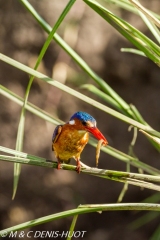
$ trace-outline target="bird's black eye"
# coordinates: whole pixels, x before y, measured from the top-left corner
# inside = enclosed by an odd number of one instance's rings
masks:
[[[82,121],[82,124],[85,126],[87,126],[87,122],[86,121]]]

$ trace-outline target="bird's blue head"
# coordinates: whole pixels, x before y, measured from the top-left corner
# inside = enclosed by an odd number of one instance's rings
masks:
[[[98,140],[102,140],[101,139],[104,141],[104,145],[108,143],[106,139],[96,126],[96,120],[89,114],[88,113],[79,111],[74,114],[73,115],[70,119],[69,124],[74,125],[76,125],[76,121],[74,120],[79,120],[83,126],[83,130],[84,129],[89,132],[93,134]]]
[[[76,112],[70,119],[70,121],[75,120],[73,119],[77,119],[81,121],[83,125],[84,123],[84,126],[87,122],[90,123],[88,122],[92,123],[93,126],[96,126],[96,120],[89,114],[85,112],[79,111],[80,112]]]

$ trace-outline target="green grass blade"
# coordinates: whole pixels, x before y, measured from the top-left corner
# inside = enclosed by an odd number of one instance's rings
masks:
[[[133,104],[130,104],[130,108],[131,108],[134,114],[136,120],[144,124],[144,125],[148,125],[143,118],[137,109]]]
[[[155,202],[153,203],[158,203],[160,199],[160,193],[156,193],[154,194],[153,194],[143,200],[142,202],[146,203],[150,203]]]
[[[130,104],[130,106],[132,110],[133,114],[134,112],[135,119],[139,122],[145,124],[143,125],[148,125],[143,118],[137,109],[133,104]],[[148,138],[148,139],[157,150],[160,151],[160,138],[152,137],[154,136],[147,135],[147,132],[146,135]],[[143,131],[144,130],[139,130],[142,132],[145,134]]]
[[[113,91],[109,91],[111,90],[109,86],[100,78],[92,71],[89,67],[70,47],[56,34],[54,36],[55,41],[74,59],[90,76],[94,79],[103,90],[105,92],[106,92],[111,96],[110,100],[116,105],[116,101],[117,103],[117,104],[122,106],[121,109],[122,109],[121,112],[124,112],[128,115],[133,117],[134,118],[132,111],[130,111],[130,109],[129,105],[121,101],[121,99],[116,96]],[[29,4],[28,5],[24,5],[31,13],[36,19],[39,23],[45,30],[45,31],[50,32],[51,28],[50,27],[38,14]],[[157,149],[159,148],[155,145],[155,146]],[[124,111],[123,110],[124,108]]]
[[[132,112],[130,110],[129,106],[113,89],[101,78],[87,65],[87,63],[70,47],[56,32],[53,37],[55,41],[59,44],[61,48],[65,50],[73,59],[94,81],[99,85],[102,90],[114,99],[117,103],[121,105],[124,110],[128,113],[128,116],[132,116]],[[32,15],[45,31],[48,33],[51,31],[51,27],[50,26],[36,11],[30,4],[30,3],[25,0],[20,0],[20,1],[24,6]]]
[[[106,146],[108,147],[102,147],[101,150],[102,151],[124,162],[129,163],[133,166],[139,168],[140,168],[149,173],[154,175],[158,175],[160,174],[160,170],[157,169],[142,162],[137,160],[138,159],[134,157],[124,153],[110,146]],[[90,138],[89,142],[92,146],[97,147],[97,144],[96,140],[91,137]]]
[[[139,161],[137,161],[137,159],[132,156],[130,156],[116,149],[109,146],[105,147],[104,146],[101,150],[117,159],[130,164],[138,168],[142,167],[146,172],[153,174],[160,174],[160,171],[146,164]],[[59,124],[63,124],[64,122],[59,119],[54,117],[46,112],[42,110],[36,106],[28,102],[27,101],[26,110],[27,110],[38,116],[46,121],[50,122],[57,125]],[[9,90],[2,86],[0,86],[0,93],[7,97],[21,106],[22,106],[24,101],[23,98],[20,97]],[[90,144],[96,148],[97,146],[97,142],[91,137],[90,136],[89,144]]]
[[[139,13],[139,14],[147,26],[148,28],[151,32],[157,41],[159,44],[160,42],[160,33],[159,29],[155,26],[155,24],[150,21],[149,20],[140,10]]]
[[[23,142],[24,132],[25,116],[25,112],[26,111],[22,110],[20,116],[20,123],[19,121],[17,136],[16,145],[15,149],[21,151],[23,148]],[[13,184],[13,188],[12,201],[15,197],[15,195],[17,190],[19,179],[20,174],[21,170],[21,165],[19,163],[15,163],[14,166],[14,175]]]
[[[26,107],[26,111],[27,110],[39,117],[45,120],[46,121],[47,121],[56,125],[61,124],[65,123],[64,122],[48,113],[45,111],[44,111],[40,108],[29,102],[27,102],[25,109]],[[11,100],[18,104],[18,105],[23,106],[24,100],[24,99],[19,96],[8,89],[1,85],[0,86],[0,94],[1,94]]]
[[[136,210],[134,211],[140,210],[147,211],[145,210],[152,211],[160,211],[160,204],[134,203],[120,203],[116,204],[112,204],[86,205],[82,205],[75,209],[69,210],[62,212],[50,215],[29,221],[0,231],[0,236],[3,236],[3,233],[6,232],[8,234],[13,231],[13,232],[36,226],[41,224],[50,222],[55,220],[73,216],[80,214],[84,214],[93,212],[110,211],[118,211],[127,210],[131,211]]]
[[[119,110],[121,113],[126,114],[121,106],[112,98],[105,93],[98,89],[98,88],[91,84],[85,84],[81,86],[82,89],[86,89],[93,93],[104,100],[115,108]],[[147,126],[149,125],[144,121],[144,120],[140,114],[139,112],[134,105],[130,104],[130,107],[132,111],[134,118],[134,119],[143,124]],[[150,141],[155,148],[159,151],[160,151],[160,146],[159,144],[160,138],[155,138],[151,136]],[[152,140],[153,138],[153,142]]]
[[[150,139],[154,141],[154,142],[158,144],[159,148],[160,146],[160,138],[154,137],[151,135],[142,130],[139,131],[141,132]]]
[[[159,224],[157,228],[151,237],[150,240],[156,240],[160,239],[160,226]]]
[[[81,172],[86,174],[104,178],[111,180],[122,182],[125,182],[130,181],[130,185],[132,182],[141,184],[145,184],[144,187],[147,188],[156,190],[160,191],[160,186],[156,185],[156,189],[149,186],[150,182],[160,182],[160,177],[158,176],[151,176],[153,175],[135,173],[127,172],[117,171],[102,169],[88,167],[84,167],[82,166]],[[45,167],[50,168],[57,168],[57,162],[56,162],[32,155],[26,154],[22,152],[17,151],[19,156],[15,157],[15,156],[0,155],[0,159],[1,161],[10,162],[15,162],[30,165]],[[61,164],[61,169],[71,171],[76,171],[76,166],[74,165],[65,164]],[[0,147],[3,151],[3,147],[0,146]],[[13,152],[10,148],[10,152],[14,153]],[[142,187],[144,186],[142,185],[137,185]]]
[[[128,116],[132,116],[134,118],[132,111],[130,111],[129,105],[122,100],[122,99],[115,95],[114,96],[114,91],[105,83],[103,79],[99,78],[89,67],[74,51],[74,50],[69,47],[58,34],[55,33],[54,35],[54,39],[70,56],[78,63],[81,68],[93,78],[103,90],[104,92],[108,93],[111,97],[117,101],[117,104],[119,104],[123,107],[125,111]],[[44,20],[28,2],[24,0],[21,1],[21,2],[25,7],[33,16],[43,28],[45,31],[49,33],[51,30],[51,28],[48,23],[44,21]],[[134,9],[133,5],[132,8],[133,9]],[[157,146],[156,147],[157,149]]]
[[[123,187],[118,197],[117,203],[123,202],[122,201],[128,189],[128,182],[126,182]]]
[[[100,109],[105,112],[106,112],[115,117],[122,120],[122,121],[127,122],[127,123],[145,131],[159,138],[160,138],[160,133],[155,130],[149,126],[145,126],[145,125],[138,122],[106,106],[74,90],[55,80],[50,78],[47,76],[20,63],[2,54],[0,54],[0,60],[1,60],[29,74],[35,76],[40,79],[51,85],[56,87],[78,98]]]
[[[120,7],[126,10],[134,13],[138,15],[138,10],[132,5],[134,4],[132,4],[127,0],[120,0],[122,1],[118,0],[104,0],[105,3],[106,1],[108,6],[109,3],[114,4],[115,7]],[[150,13],[158,19],[160,19],[160,15],[157,14],[149,10],[148,10]]]
[[[92,168],[87,166],[83,166],[83,164],[82,163],[81,172],[83,173],[103,178],[110,180],[127,183],[130,184],[137,186],[146,188],[158,191],[160,191],[160,186],[154,184],[151,182],[160,182],[160,178],[158,174],[158,176],[154,176],[145,174],[134,173],[128,172],[117,171],[102,169]],[[57,162],[54,162],[50,160],[48,160],[44,158],[40,158],[36,156],[31,155],[15,151],[15,150],[5,148],[0,146],[0,151],[5,152],[10,152],[8,153],[13,154],[17,153],[17,154],[16,158],[15,156],[0,155],[0,160],[8,162],[15,162],[19,163],[45,167],[53,168],[57,168]],[[61,168],[64,170],[76,171],[76,166],[71,165],[67,164],[61,164]]]
[[[126,52],[135,54],[145,57],[147,56],[141,51],[136,49],[130,48],[121,48],[121,50],[120,48],[121,52]]]
[[[129,0],[142,14],[143,12],[143,15],[147,17],[149,19],[156,25],[158,26],[156,27],[160,27],[160,22],[155,16],[150,13],[150,11],[149,11],[144,7],[140,4],[138,0]]]
[[[48,37],[43,46],[41,51],[39,55],[36,63],[34,69],[36,70],[38,67],[49,45],[53,38],[54,33],[55,33],[59,26],[62,22],[76,0],[70,0],[69,2],[58,19],[51,32],[50,32]],[[19,125],[18,127],[18,131],[16,145],[16,150],[20,150],[20,152],[23,148],[24,127],[25,123],[25,114],[26,104],[28,100],[29,94],[33,80],[34,80],[34,76],[31,76],[29,83],[27,87],[25,95],[24,102],[21,112]],[[20,176],[20,172],[21,168],[19,163],[18,165],[17,162],[14,167],[14,175],[13,190],[13,194],[12,199],[14,199],[15,195],[17,190],[19,177]]]
[[[154,214],[154,212],[151,212],[146,214],[134,221],[130,224],[129,225],[130,228],[132,229],[136,229],[153,220],[155,219],[153,218],[159,217],[159,216],[158,212]],[[148,197],[141,202],[149,203],[153,203],[151,202],[158,203],[160,199],[160,192],[159,194],[158,192]]]
[[[69,230],[69,234],[67,238],[67,240],[71,240],[72,238],[75,227],[78,217],[78,215],[75,215],[73,218],[70,229]]]
[[[135,230],[141,227],[150,222],[156,218],[159,217],[160,213],[158,211],[156,212],[150,212],[137,219],[130,224],[129,225],[128,227],[133,230]]]
[[[118,8],[119,7],[131,12],[136,13],[134,14],[138,14],[137,8],[136,10],[134,6],[133,8],[133,5],[127,0],[128,1],[124,0],[120,0],[122,1],[116,0],[104,0],[103,2],[108,4],[105,4],[106,7],[109,3],[110,5],[112,4],[113,6]]]
[[[123,187],[118,197],[117,203],[123,202],[122,201],[128,189],[128,183],[126,182]],[[130,165],[129,161],[126,165],[126,171],[129,172],[130,172]]]
[[[158,45],[157,45],[143,34],[135,28],[125,21],[120,18],[116,16],[98,3],[94,1],[90,0],[82,0],[88,5],[102,17],[107,21],[116,29],[126,38],[140,50],[149,58],[155,63],[159,66],[160,66],[160,49]]]
[[[95,86],[91,84],[85,84],[80,86],[81,89],[85,89],[93,93],[99,97],[101,98],[112,106],[119,110],[120,111],[124,113],[125,113],[125,112],[121,106],[122,105],[117,104],[119,103],[117,102],[111,97],[105,93],[103,92]]]

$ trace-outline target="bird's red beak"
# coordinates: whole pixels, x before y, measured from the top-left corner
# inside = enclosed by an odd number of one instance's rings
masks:
[[[95,137],[96,138],[99,140],[103,140],[103,145],[107,145],[108,143],[108,142],[104,136],[103,135],[98,128],[94,127],[90,128],[89,127],[87,128],[88,132],[92,133]]]

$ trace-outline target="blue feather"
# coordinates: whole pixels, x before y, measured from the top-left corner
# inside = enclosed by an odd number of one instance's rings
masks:
[[[60,126],[64,126],[62,125],[57,125],[55,129],[54,130],[52,137],[52,143],[56,137],[58,133],[58,129]]]
[[[76,112],[70,119],[71,120],[75,119],[79,119],[81,121],[86,121],[84,122],[89,121],[91,121],[89,122],[95,123],[96,121],[91,115],[85,112],[78,111],[80,112]]]

